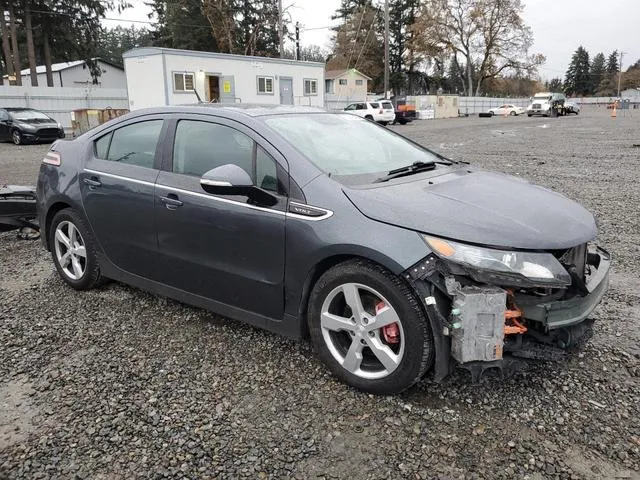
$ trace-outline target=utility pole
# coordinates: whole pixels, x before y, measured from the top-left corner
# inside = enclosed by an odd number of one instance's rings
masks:
[[[626,52],[621,51],[620,54],[619,70],[618,81],[617,93],[617,97],[620,98],[621,88],[622,67],[622,62],[623,56]]]
[[[295,38],[296,56],[296,60],[300,60],[300,26],[299,22],[296,22],[295,27]]]
[[[278,26],[279,46],[279,50],[280,58],[284,58],[284,41],[283,34],[284,36],[283,27],[283,17],[282,4],[282,0],[279,0],[278,5],[279,18],[278,19]]]
[[[384,98],[387,99],[389,87],[389,0],[385,0],[384,33]]]

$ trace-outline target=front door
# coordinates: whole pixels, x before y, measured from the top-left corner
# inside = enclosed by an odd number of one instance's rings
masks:
[[[279,77],[280,101],[281,104],[290,105],[294,105],[293,88],[293,82],[292,78],[288,77]]]
[[[228,120],[211,121],[209,117],[193,115],[181,119],[176,123],[172,161],[160,172],[156,185],[156,201],[155,214],[159,252],[164,274],[160,281],[176,288],[228,305],[272,318],[281,318],[284,310],[285,224],[286,194],[282,178],[287,170],[277,166],[273,156],[278,154],[269,145],[261,146],[255,141],[261,139],[244,126]],[[200,178],[206,171],[225,164],[234,164],[246,170],[257,185],[279,196],[279,203],[270,209],[249,204],[246,197],[215,196],[204,192],[200,185]]]
[[[215,103],[220,102],[220,77],[216,75],[207,75],[205,85],[206,101]]]
[[[103,252],[113,264],[124,271],[146,277],[153,277],[153,268],[157,265],[157,253],[154,220],[154,184],[159,172],[159,159],[155,158],[163,126],[163,119],[160,115],[138,119],[100,136],[93,141],[92,152],[79,176],[82,202],[91,226]]]

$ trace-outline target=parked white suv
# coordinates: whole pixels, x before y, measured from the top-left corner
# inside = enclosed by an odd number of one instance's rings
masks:
[[[395,113],[393,105],[391,101],[385,100],[381,100],[383,101],[354,103],[347,106],[344,110],[375,122],[385,125],[395,120]]]

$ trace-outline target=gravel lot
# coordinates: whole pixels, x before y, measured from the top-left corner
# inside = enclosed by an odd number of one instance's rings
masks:
[[[386,478],[589,479],[640,478],[640,181],[640,132],[640,112],[612,120],[605,109],[593,109],[571,118],[472,118],[422,122],[393,128],[449,156],[492,169],[518,175],[567,194],[594,211],[601,229],[599,241],[616,256],[610,291],[596,313],[595,336],[581,351],[560,364],[536,364],[507,379],[489,378],[474,386],[463,371],[437,385],[428,378],[404,395],[378,398],[360,393],[333,380],[307,346],[115,283],[83,294],[66,287],[54,272],[53,264],[39,242],[18,241],[14,232],[0,235],[0,478],[283,478]],[[0,182],[34,184],[39,162],[48,147],[0,144]]]

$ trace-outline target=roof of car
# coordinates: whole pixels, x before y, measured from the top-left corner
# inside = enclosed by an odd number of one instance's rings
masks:
[[[141,110],[137,110],[133,113],[162,113],[176,111],[198,113],[202,110],[209,110],[212,112],[221,110],[254,117],[261,116],[283,114],[316,113],[328,113],[327,109],[306,106],[278,105],[252,104],[248,103],[244,104],[204,103],[186,105],[157,107]]]

